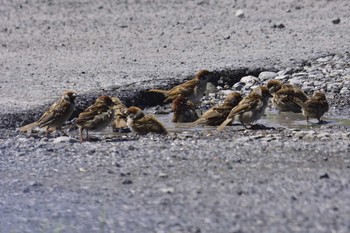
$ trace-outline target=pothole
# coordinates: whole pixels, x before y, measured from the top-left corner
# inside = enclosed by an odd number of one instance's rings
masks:
[[[274,78],[300,86],[307,94],[311,94],[315,90],[321,90],[325,92],[331,107],[330,110],[325,117],[334,125],[349,126],[350,98],[350,55],[346,53],[342,55],[331,55],[303,63],[299,66],[282,70],[277,70],[261,68],[242,68],[213,71],[208,81],[212,84],[213,91],[202,100],[210,107],[221,100],[218,96],[222,96],[231,91],[238,91],[244,94],[248,92],[256,85],[266,84],[267,79]],[[76,118],[84,109],[94,102],[97,97],[103,94],[120,98],[126,106],[137,106],[147,110],[151,106],[164,105],[164,96],[161,94],[148,92],[149,89],[157,88],[162,89],[169,89],[185,80],[161,80],[157,79],[138,83],[133,83],[123,87],[111,87],[106,90],[102,90],[87,94],[79,95],[76,101],[76,108],[71,118],[72,119]],[[0,114],[1,124],[1,129],[9,130],[13,130],[27,123],[34,122],[49,106],[40,106],[29,111],[14,113]],[[303,128],[303,120],[297,120],[286,116],[285,119],[291,119],[286,123],[277,121],[280,126]],[[261,122],[267,121],[268,124],[275,125],[276,118],[283,116],[272,112],[267,112],[267,117],[264,117]],[[164,122],[169,128],[170,116],[159,116],[160,118],[164,117]],[[242,83],[242,78],[249,79],[253,79],[252,83]],[[174,128],[186,129],[186,125],[177,124]],[[300,113],[299,117],[304,118]],[[261,74],[265,72],[265,76]]]

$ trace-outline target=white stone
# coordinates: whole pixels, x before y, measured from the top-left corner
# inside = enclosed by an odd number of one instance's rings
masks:
[[[78,140],[77,139],[65,136],[61,136],[53,139],[53,143],[64,143],[68,142],[72,143],[74,142],[78,142]]]
[[[264,81],[268,80],[273,79],[277,76],[279,75],[275,72],[267,71],[263,71],[265,72],[261,72],[259,75],[259,79],[262,81]]]
[[[243,10],[239,9],[239,11],[238,9],[235,15],[236,17],[243,18],[244,17],[244,13]]]
[[[258,80],[260,79],[254,76],[250,75],[249,76],[245,76],[241,78],[240,82],[242,82],[246,84],[246,85],[249,84],[253,85],[257,83],[259,83],[260,80]]]

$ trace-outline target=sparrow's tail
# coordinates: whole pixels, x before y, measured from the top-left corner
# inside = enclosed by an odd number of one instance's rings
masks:
[[[30,132],[32,129],[33,128],[39,124],[36,122],[32,122],[34,123],[31,123],[21,127],[19,130],[21,132]]]
[[[295,97],[293,102],[300,106],[300,107],[304,108],[305,106],[305,104],[303,100],[297,97]]]
[[[234,120],[231,118],[227,118],[217,129],[218,132],[223,131],[224,128]]]
[[[155,89],[150,89],[152,90],[148,90],[148,92],[152,92],[159,93],[166,95],[167,95],[168,91],[167,90]]]
[[[196,127],[194,126],[205,124],[206,120],[205,118],[200,118],[190,124],[190,127]]]
[[[299,99],[303,102],[306,102],[304,101],[308,100],[308,98],[306,94],[300,89],[296,89],[298,90],[295,90],[294,95],[294,97]]]
[[[128,127],[127,123],[123,118],[119,117],[117,117],[112,124],[114,126],[112,127],[116,129],[120,129],[127,128]]]

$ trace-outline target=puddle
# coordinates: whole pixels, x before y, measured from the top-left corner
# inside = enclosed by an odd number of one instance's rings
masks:
[[[312,119],[308,125],[304,116],[300,113],[295,113],[289,112],[283,113],[279,113],[276,111],[267,111],[265,116],[257,122],[267,127],[279,128],[281,127],[290,129],[309,130],[313,128],[319,128],[325,125],[337,125],[341,126],[350,127],[350,119],[340,118],[325,117],[321,118],[327,123],[323,124],[317,124],[317,119]],[[214,131],[218,127],[210,126],[197,126],[191,127],[193,123],[175,123],[171,122],[172,117],[173,113],[168,114],[156,114],[155,116],[162,122],[169,132],[180,132],[203,131]],[[127,138],[126,133],[114,132],[111,127],[108,127],[102,131],[98,132],[89,132],[89,136],[100,138],[106,138],[118,136]],[[70,130],[68,133],[69,135],[74,137],[79,138],[79,134],[78,130]],[[231,130],[241,130],[245,128],[237,123],[236,121],[237,125],[230,127]]]
[[[259,123],[272,127],[282,127],[292,129],[302,129],[319,128],[325,125],[333,125],[346,126],[350,126],[350,120],[348,119],[340,118],[324,117],[320,118],[326,123],[322,124],[318,124],[316,119],[311,119],[309,123],[310,124],[307,124],[306,119],[301,113],[285,112],[280,113],[276,112],[268,112],[267,110],[265,117],[260,120],[259,119]]]
[[[276,111],[267,111],[265,116],[258,121],[257,123],[261,124],[267,127],[271,127],[278,128],[280,127],[292,129],[304,129],[319,128],[325,125],[334,125],[345,126],[350,127],[350,119],[339,118],[323,117],[322,120],[325,121],[325,124],[318,124],[316,119],[311,119],[308,125],[306,119],[301,113],[297,113],[287,112],[279,113]],[[171,114],[155,115],[164,125],[170,132],[189,131],[215,130],[218,127],[208,126],[200,126],[190,127],[191,123],[171,123],[172,116],[172,112]],[[232,126],[238,129],[242,129],[244,126]]]

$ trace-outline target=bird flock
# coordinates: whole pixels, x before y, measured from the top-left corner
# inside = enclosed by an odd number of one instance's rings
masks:
[[[211,73],[207,70],[200,70],[192,79],[174,87],[169,90],[152,89],[148,92],[160,93],[165,96],[165,103],[171,102],[172,111],[174,112],[172,122],[190,123],[190,127],[201,125],[217,126],[218,131],[224,130],[226,126],[230,125],[237,120],[246,128],[254,128],[253,124],[263,116],[268,105],[270,98],[274,107],[280,112],[292,112],[301,113],[305,116],[308,124],[310,118],[316,118],[318,123],[322,123],[321,117],[330,109],[324,93],[315,91],[311,97],[307,96],[301,89],[296,86],[282,82],[278,80],[269,80],[265,85],[259,86],[254,89],[247,95],[243,97],[239,92],[232,92],[227,95],[223,103],[214,106],[199,116],[196,110],[206,90],[208,79]],[[75,122],[79,128],[80,136],[81,141],[89,140],[89,131],[100,131],[111,124],[114,130],[120,130],[128,128],[133,132],[140,135],[145,135],[149,133],[162,134],[167,134],[168,132],[161,122],[154,115],[146,114],[137,106],[126,107],[117,97],[112,97],[104,95],[97,98],[93,104],[80,113]],[[67,134],[62,131],[62,126],[71,116],[75,107],[74,103],[77,95],[75,91],[68,90],[64,92],[61,98],[52,105],[48,109],[37,121],[21,127],[18,131],[30,133],[34,127],[45,128],[47,137],[52,132],[56,131],[65,135]]]

